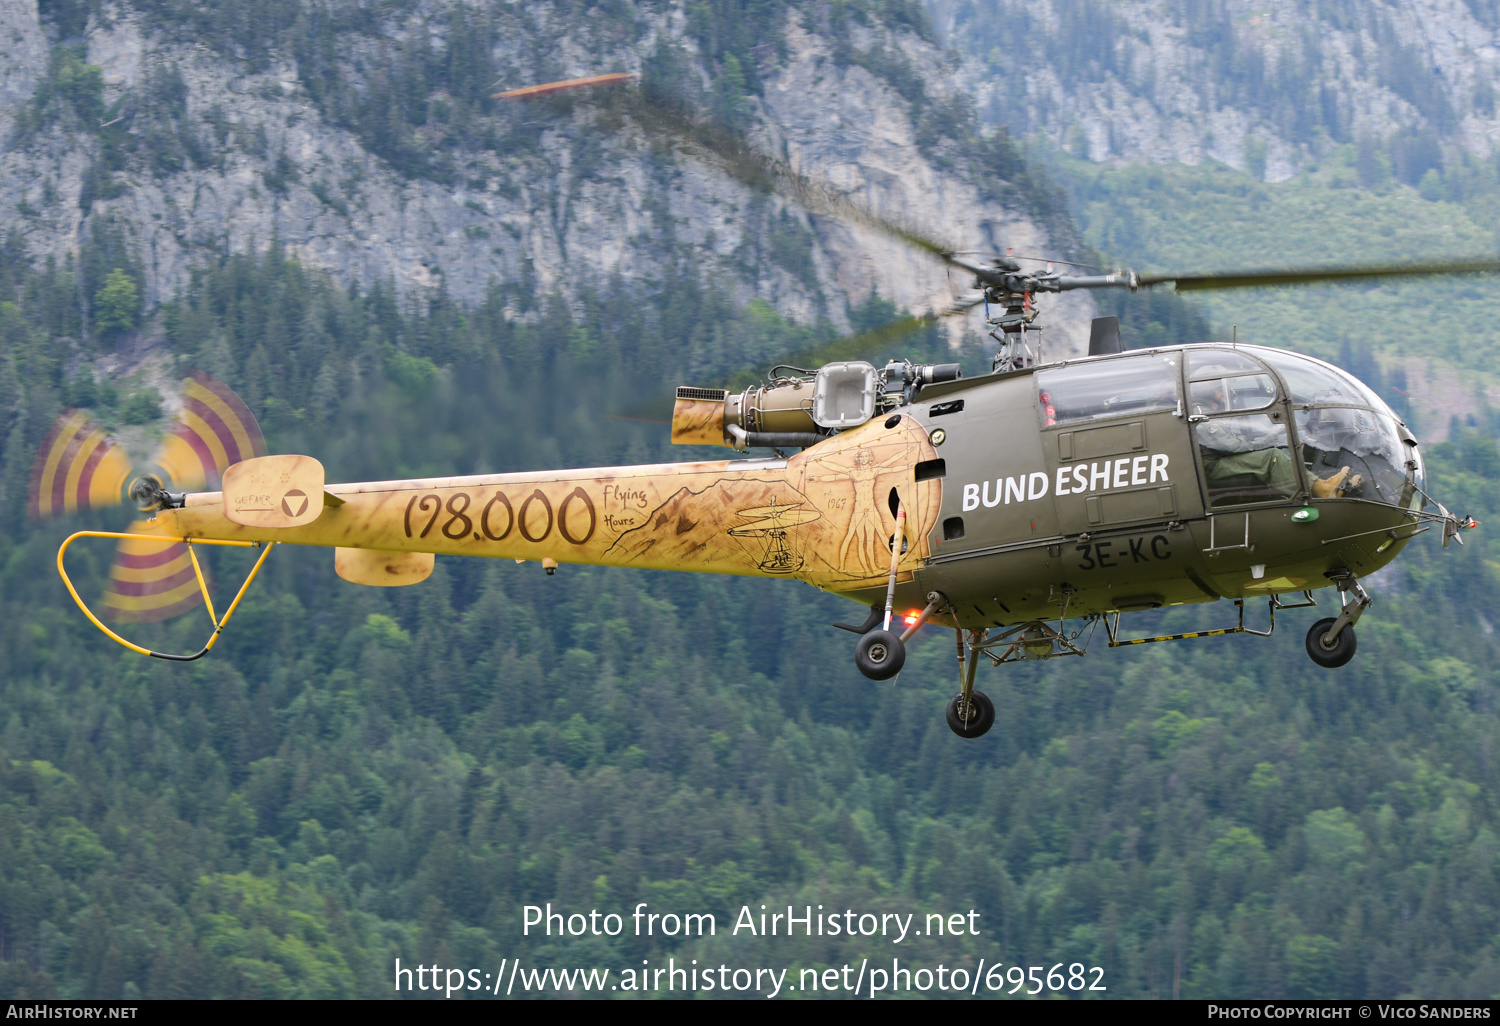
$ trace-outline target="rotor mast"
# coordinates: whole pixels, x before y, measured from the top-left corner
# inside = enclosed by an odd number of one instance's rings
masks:
[[[1039,335],[1042,329],[1036,322],[1040,311],[1034,298],[1037,293],[1054,293],[1079,289],[1123,287],[1133,290],[1140,286],[1136,272],[1125,270],[1099,275],[1067,275],[1057,272],[1051,263],[1040,273],[1024,272],[1016,259],[1009,255],[996,258],[989,264],[977,263],[952,254],[943,256],[951,264],[975,275],[976,286],[983,290],[982,297],[960,304],[954,312],[985,302],[986,323],[991,329],[991,337],[1001,344],[992,364],[993,371],[1006,371],[1035,366],[1043,362]],[[1001,307],[999,316],[989,316],[990,305]]]

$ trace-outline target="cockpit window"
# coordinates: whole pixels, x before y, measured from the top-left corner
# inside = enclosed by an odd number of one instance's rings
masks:
[[[1371,391],[1352,377],[1322,362],[1283,351],[1267,350],[1256,352],[1282,374],[1291,392],[1291,401],[1296,404],[1345,404],[1368,405],[1380,411],[1386,408],[1383,402]]]
[[[1036,379],[1044,421],[1047,425],[1076,423],[1118,416],[1176,410],[1179,401],[1178,374],[1180,354],[1172,353],[1093,362],[1038,372]]]
[[[1263,373],[1226,377],[1217,377],[1194,381],[1190,386],[1190,396],[1194,413],[1207,413],[1231,410],[1252,410],[1261,409],[1271,404],[1276,399],[1276,387],[1272,376]]]
[[[1189,375],[1192,380],[1207,377],[1221,377],[1235,374],[1260,372],[1264,368],[1251,358],[1237,351],[1229,349],[1198,349],[1189,351]]]
[[[1203,464],[1210,507],[1284,500],[1296,494],[1301,486],[1285,427],[1262,413],[1244,416],[1214,417],[1197,424],[1195,431]]]

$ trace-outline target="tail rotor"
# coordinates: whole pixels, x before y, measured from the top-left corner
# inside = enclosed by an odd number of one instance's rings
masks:
[[[229,387],[206,373],[194,370],[180,383],[181,409],[154,456],[138,469],[123,445],[81,410],[69,410],[59,417],[38,452],[29,481],[28,512],[39,520],[132,503],[143,514],[182,505],[186,492],[214,488],[230,465],[268,453],[262,433],[250,409]],[[124,538],[119,541],[101,605],[105,618],[120,623],[160,622],[202,605],[189,549],[182,542],[163,536],[156,538]],[[154,522],[140,518],[128,529],[131,535],[161,534]]]

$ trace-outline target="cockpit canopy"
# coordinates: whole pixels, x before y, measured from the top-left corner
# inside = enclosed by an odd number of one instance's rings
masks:
[[[1352,375],[1316,359],[1280,350],[1255,348],[1254,355],[1266,361],[1279,373],[1294,411],[1295,429],[1307,469],[1315,476],[1336,472],[1346,465],[1365,480],[1351,495],[1416,508],[1423,504],[1424,472],[1414,437],[1398,429],[1399,420],[1380,397]]]
[[[1038,400],[1045,428],[1167,411],[1186,415],[1194,425],[1212,507],[1289,498],[1303,491],[1304,484],[1340,478],[1339,495],[1411,506],[1420,506],[1424,475],[1414,440],[1384,402],[1354,376],[1314,358],[1265,347],[1206,345],[1080,362],[1037,372]],[[1291,404],[1293,424],[1286,423],[1283,403]]]

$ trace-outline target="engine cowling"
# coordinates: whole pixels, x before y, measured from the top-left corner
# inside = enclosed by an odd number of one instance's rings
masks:
[[[930,365],[891,363],[881,371],[863,360],[827,364],[810,375],[777,378],[767,384],[732,393],[727,390],[687,386],[677,388],[671,435],[672,444],[721,445],[741,450],[751,447],[806,448],[833,433],[862,424],[881,411],[907,403],[923,384],[959,378],[958,364]]]

